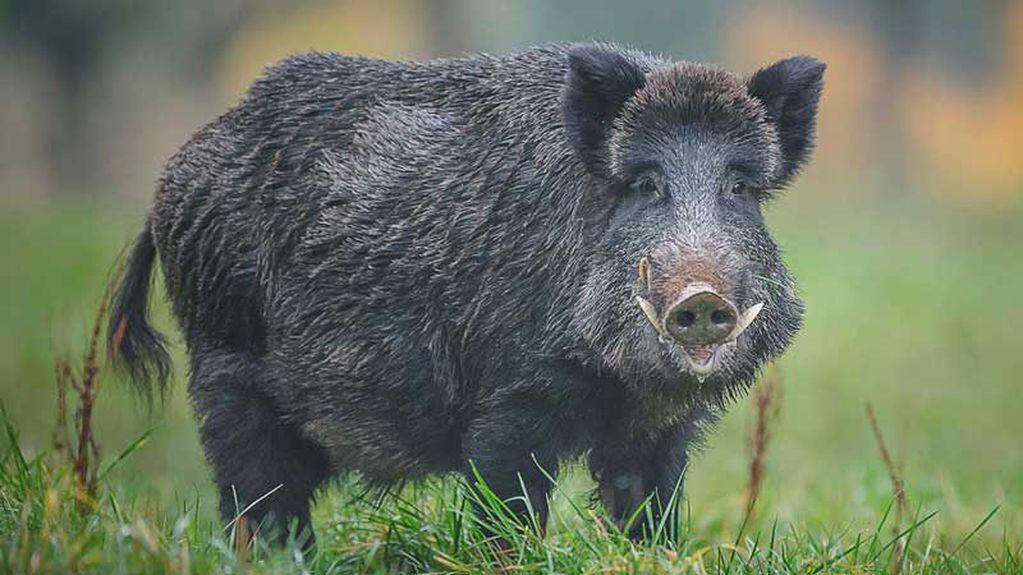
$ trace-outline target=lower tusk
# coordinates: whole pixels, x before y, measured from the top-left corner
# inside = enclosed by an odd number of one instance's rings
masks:
[[[667,337],[663,326],[656,310],[652,304],[641,296],[635,296],[637,302],[639,306],[648,320],[653,326],[657,332],[661,337]]]
[[[649,261],[647,257],[642,257],[639,262],[638,273],[639,280],[638,283],[640,289],[644,291],[649,290],[650,285],[649,278]]]
[[[750,326],[757,317],[765,304],[761,302],[750,307],[738,317],[735,327],[726,339],[726,342],[734,341]]]

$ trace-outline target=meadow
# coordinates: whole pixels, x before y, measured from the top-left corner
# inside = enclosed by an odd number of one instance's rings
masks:
[[[93,419],[100,458],[96,500],[78,501],[71,466],[53,447],[57,399],[54,359],[85,353],[90,324],[118,254],[136,233],[145,207],[138,204],[65,199],[8,206],[0,215],[0,302],[0,399],[4,408],[0,446],[0,573],[297,573],[480,572],[551,573],[1023,573],[1023,339],[1017,327],[1023,324],[1023,232],[1021,207],[984,212],[913,197],[865,198],[851,191],[812,196],[799,189],[770,210],[770,219],[807,303],[806,325],[788,354],[766,372],[774,391],[767,441],[750,448],[757,429],[756,395],[738,402],[690,466],[680,524],[654,525],[659,537],[650,543],[632,544],[607,522],[603,510],[589,503],[590,482],[579,463],[560,476],[553,502],[553,523],[545,538],[503,516],[500,502],[487,501],[488,521],[513,544],[511,553],[499,553],[486,541],[468,513],[466,488],[455,478],[433,478],[378,503],[365,496],[356,478],[341,479],[323,491],[313,514],[320,541],[316,554],[246,545],[238,523],[226,525],[219,519],[184,388],[183,347],[163,303],[154,302],[158,323],[173,342],[177,360],[175,389],[163,408],[147,412],[112,373],[101,372]],[[746,514],[752,458],[764,467],[755,509]],[[870,402],[891,461],[887,466],[865,408]],[[898,502],[891,476],[905,484],[905,508]]]

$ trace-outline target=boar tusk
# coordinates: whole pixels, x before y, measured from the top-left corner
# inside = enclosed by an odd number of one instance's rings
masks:
[[[641,296],[636,296],[636,300],[639,306],[648,320],[653,326],[661,338],[667,336],[661,322],[656,310],[652,304]]]
[[[647,257],[642,257],[639,262],[638,272],[639,280],[639,288],[644,291],[649,290],[650,285],[649,278],[649,261]]]
[[[765,304],[761,302],[752,306],[739,315],[735,327],[729,335],[726,341],[734,341],[750,326],[757,317]]]

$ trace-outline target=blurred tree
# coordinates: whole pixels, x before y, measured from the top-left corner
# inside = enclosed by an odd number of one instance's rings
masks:
[[[453,56],[464,55],[472,50],[467,33],[470,24],[461,19],[462,7],[459,0],[433,0],[431,8],[428,13],[428,24],[435,53],[444,56]]]
[[[88,89],[91,76],[100,63],[105,45],[113,41],[121,29],[137,17],[133,12],[134,3],[129,0],[101,0],[90,2],[71,0],[7,0],[7,6],[0,24],[0,32],[20,48],[32,51],[46,63],[55,89],[52,99],[55,105],[47,135],[47,152],[52,162],[52,174],[65,189],[78,189],[81,179],[91,173],[82,152],[86,149],[84,96]]]
[[[102,186],[94,166],[103,146],[97,146],[90,131],[90,116],[103,108],[95,103],[98,80],[115,57],[130,43],[125,40],[141,31],[154,31],[143,40],[155,46],[172,48],[147,51],[147,67],[167,70],[178,69],[202,84],[210,81],[210,67],[247,14],[264,11],[273,5],[284,4],[284,0],[221,0],[211,3],[199,0],[186,0],[164,3],[127,0],[6,0],[0,12],[0,35],[12,49],[28,52],[47,69],[42,71],[52,88],[49,100],[53,107],[48,125],[44,127],[45,151],[56,190],[90,192]]]
[[[906,138],[903,132],[898,101],[894,96],[899,93],[906,69],[915,60],[919,45],[919,32],[922,8],[927,4],[926,0],[870,0],[869,8],[881,42],[880,74],[877,89],[874,95],[875,103],[877,137],[875,143],[883,148],[874,156],[879,168],[878,174],[882,179],[880,188],[896,194],[905,193],[909,188],[903,153],[906,148]]]

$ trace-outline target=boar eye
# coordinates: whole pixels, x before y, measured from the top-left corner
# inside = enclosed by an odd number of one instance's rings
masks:
[[[659,179],[652,174],[646,174],[635,179],[630,186],[633,191],[639,194],[648,196],[661,197],[662,193],[661,185]]]
[[[740,196],[746,193],[747,189],[747,185],[743,182],[737,181],[732,183],[730,192],[734,195]]]

